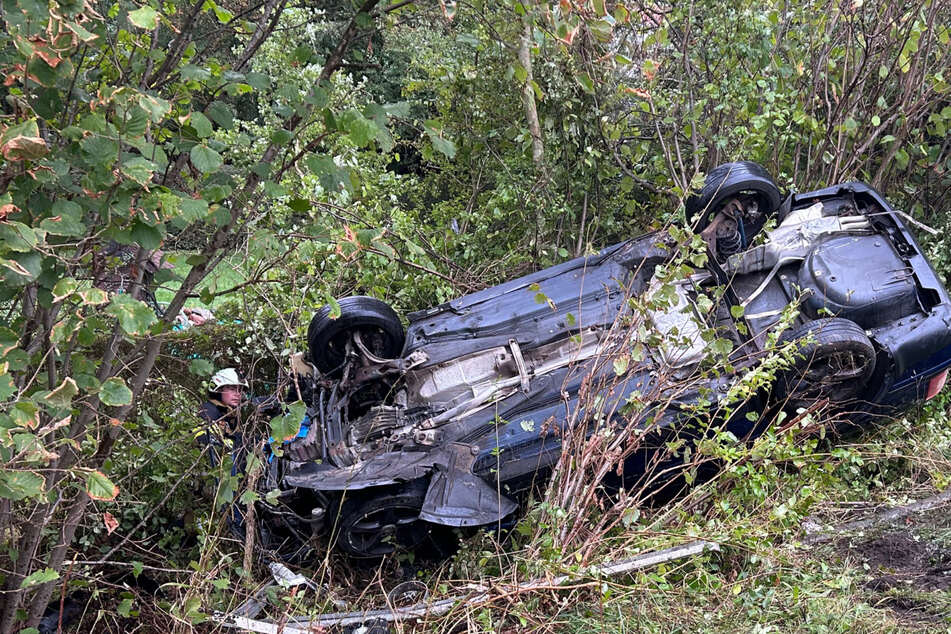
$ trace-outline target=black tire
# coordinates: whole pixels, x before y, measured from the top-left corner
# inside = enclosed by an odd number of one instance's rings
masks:
[[[451,529],[429,523],[419,518],[426,492],[426,483],[420,481],[383,490],[361,491],[350,493],[341,505],[332,543],[341,551],[354,558],[363,559],[378,559],[397,550],[411,551],[420,556],[444,555],[447,534]]]
[[[751,240],[762,230],[768,219],[776,214],[782,201],[782,195],[774,180],[764,168],[756,163],[748,161],[739,161],[719,165],[708,173],[703,187],[698,195],[688,197],[685,203],[688,222],[698,234],[709,225],[725,203],[734,197],[746,195],[754,197],[757,202],[758,212],[755,217],[744,218],[744,234],[746,243],[743,247],[748,247]]]
[[[384,358],[395,358],[401,353],[405,338],[404,330],[398,316],[389,305],[375,298],[363,296],[350,296],[339,300],[340,314],[335,320],[331,316],[332,310],[329,305],[322,308],[314,315],[308,330],[308,341],[312,361],[321,373],[336,379],[345,360],[346,346],[354,332],[360,332],[363,343],[374,355]]]
[[[868,380],[872,377],[876,362],[876,349],[863,329],[853,321],[841,318],[822,318],[801,325],[784,334],[781,338],[782,342],[797,341],[803,342],[796,353],[792,367],[784,372],[780,378],[779,388],[788,405],[794,408],[806,408],[826,398],[833,405],[842,405],[869,392]]]

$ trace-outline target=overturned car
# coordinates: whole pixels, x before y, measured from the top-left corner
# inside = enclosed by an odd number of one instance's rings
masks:
[[[696,259],[691,273],[664,285],[668,299],[634,315],[635,300],[659,290],[658,274],[679,254],[669,232],[655,232],[408,316],[406,331],[394,311],[378,299],[357,296],[340,299],[338,317],[327,306],[314,316],[308,333],[312,371],[296,377],[309,408],[307,433],[284,446],[284,458],[274,461],[263,486],[282,490],[275,503],[259,502],[268,545],[301,547],[318,534],[329,534],[337,548],[354,557],[378,557],[401,545],[416,546],[440,527],[496,526],[516,511],[520,493],[546,477],[561,456],[565,427],[640,424],[647,420],[661,430],[683,424],[682,404],[725,393],[732,375],[720,373],[671,399],[651,417],[627,418],[624,405],[664,392],[663,381],[691,376],[711,354],[710,333],[731,343],[724,353],[734,376],[756,365],[769,353],[768,334],[783,326],[782,341],[800,341],[799,353],[769,389],[762,389],[718,423],[744,439],[762,430],[751,413],[828,404],[856,424],[935,395],[943,385],[951,359],[951,300],[900,214],[869,186],[854,182],[786,197],[758,164],[737,161],[712,169],[700,194],[687,202],[707,255]],[[640,477],[647,464],[640,453],[631,453],[617,470],[627,478]],[[655,335],[638,342],[645,329],[630,326],[640,318]],[[624,364],[609,362],[624,354]],[[641,354],[628,354],[639,343]]]

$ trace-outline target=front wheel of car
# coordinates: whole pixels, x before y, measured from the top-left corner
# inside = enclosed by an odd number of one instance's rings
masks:
[[[781,192],[770,174],[759,164],[748,161],[739,161],[719,165],[710,171],[699,194],[688,197],[685,203],[688,221],[710,246],[712,252],[720,260],[749,247],[754,237],[762,230],[769,218],[776,215],[782,200]]]
[[[349,493],[340,506],[333,542],[338,549],[354,558],[367,559],[380,558],[397,550],[410,551],[417,555],[425,557],[430,555],[443,556],[451,544],[451,529],[427,522],[419,518],[426,493],[425,482],[418,481],[380,490],[374,489]]]
[[[858,398],[869,391],[868,383],[874,372],[876,361],[876,352],[874,346],[862,328],[851,320],[840,318],[822,318],[801,325],[784,334],[781,340],[785,342],[794,341],[799,343],[791,367],[784,372],[778,384],[787,400],[787,404],[795,408],[807,408],[827,399],[831,405],[841,405]]]
[[[308,342],[313,363],[321,373],[337,379],[347,358],[347,348],[354,345],[354,336],[358,335],[363,346],[374,356],[387,359],[397,357],[402,350],[405,337],[402,325],[396,312],[386,303],[376,298],[364,296],[350,296],[339,300],[339,315],[334,316],[332,306],[324,306],[314,315],[308,330]]]

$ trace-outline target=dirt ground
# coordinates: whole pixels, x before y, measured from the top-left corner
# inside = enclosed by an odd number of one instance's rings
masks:
[[[951,617],[951,508],[947,507],[904,519],[898,524],[861,537],[842,538],[834,547],[840,556],[864,568],[869,576],[865,584],[870,604],[892,609],[900,619],[915,622],[947,623]]]

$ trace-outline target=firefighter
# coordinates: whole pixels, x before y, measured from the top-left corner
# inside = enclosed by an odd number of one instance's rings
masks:
[[[242,427],[241,408],[248,385],[239,375],[235,368],[227,368],[219,371],[211,377],[211,386],[208,393],[208,398],[201,406],[198,414],[204,424],[196,430],[196,439],[202,446],[207,446],[208,456],[212,467],[216,469],[226,456],[230,456],[231,463],[230,474],[232,478],[244,476],[246,459],[250,448],[250,433]],[[228,523],[234,533],[243,536],[244,524],[244,515],[242,507],[237,502],[230,504]]]

